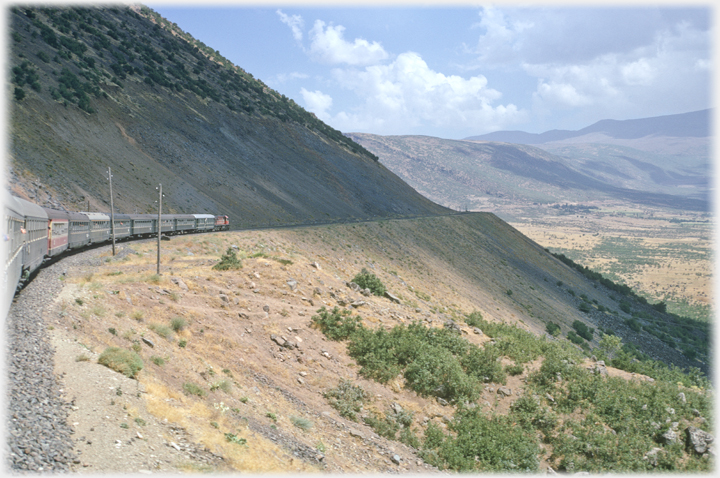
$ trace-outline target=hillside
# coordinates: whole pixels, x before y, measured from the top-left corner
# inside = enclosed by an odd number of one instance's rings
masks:
[[[80,210],[110,211],[106,169],[112,167],[116,211],[128,212],[155,212],[156,185],[163,184],[164,211],[175,213],[230,214],[234,226],[324,222],[340,219],[434,214],[447,211],[422,197],[377,161],[376,157],[266,85],[145,7],[89,8],[15,8],[10,9],[10,45],[9,66],[11,70],[10,133],[10,181],[14,192],[42,205]]]
[[[675,430],[680,437],[689,425],[712,431],[711,400],[702,381],[647,362],[634,346],[665,361],[705,367],[644,330],[634,331],[635,322],[651,331],[658,320],[668,324],[671,318],[568,267],[492,214],[471,215],[177,237],[163,244],[163,276],[154,275],[154,241],[126,244],[114,259],[106,248],[89,253],[97,259],[74,266],[58,264],[64,271],[61,291],[43,316],[54,345],[67,399],[75,404],[67,420],[75,425],[75,449],[82,452],[75,468],[93,472],[134,471],[195,471],[375,473],[454,471],[596,471],[707,470],[713,462],[674,441],[663,442],[660,434]],[[112,372],[96,362],[109,345],[137,352],[144,363],[135,381]],[[393,298],[364,294],[348,285],[363,268],[376,275]],[[242,269],[225,271],[212,270],[229,247],[242,259]],[[600,341],[601,331],[614,333],[627,346],[621,351]],[[592,339],[574,347],[568,339],[578,330]],[[694,340],[706,333],[685,322]],[[550,323],[558,327],[555,336],[543,336]],[[669,406],[675,415],[665,426]],[[492,434],[492,442],[477,437]]]
[[[529,206],[535,204],[545,205],[564,202],[619,201],[640,205],[692,211],[707,211],[709,207],[707,168],[687,166],[683,176],[674,172],[679,166],[677,161],[663,169],[661,164],[653,166],[648,163],[650,154],[642,152],[641,156],[646,162],[628,157],[641,152],[618,147],[604,155],[610,157],[622,154],[627,167],[617,168],[603,166],[601,157],[591,152],[586,153],[595,157],[595,163],[583,163],[578,157],[572,158],[567,146],[555,146],[562,155],[556,155],[534,146],[504,143],[451,140],[422,136],[383,136],[360,133],[354,133],[349,136],[379,157],[381,162],[424,195],[436,202],[456,209],[485,210],[492,206],[499,212],[503,206]]]

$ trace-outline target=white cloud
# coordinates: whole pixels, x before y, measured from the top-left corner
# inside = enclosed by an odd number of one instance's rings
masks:
[[[332,106],[333,101],[332,97],[317,90],[313,92],[309,91],[304,88],[301,88],[301,92],[306,108],[310,111],[316,114],[319,119],[326,121],[329,117],[328,111]]]
[[[537,79],[537,87],[533,95],[533,104],[536,111],[552,112],[555,108],[584,110],[596,117],[638,117],[664,114],[668,111],[687,111],[707,107],[710,90],[710,32],[695,28],[683,20],[674,25],[659,29],[644,43],[623,51],[614,51],[598,54],[583,61],[524,62],[521,67],[525,73]]]
[[[301,42],[303,38],[303,34],[302,29],[304,25],[304,21],[300,15],[289,16],[280,10],[276,11],[281,21],[290,27],[294,38],[297,42]]]
[[[356,38],[352,43],[347,41],[343,38],[344,26],[325,25],[322,20],[317,20],[309,34],[311,43],[309,51],[312,58],[322,63],[333,64],[346,64],[356,66],[375,64],[389,58],[388,54],[378,42],[371,43],[364,39]]]
[[[641,85],[650,86],[655,77],[656,73],[655,67],[651,66],[649,59],[642,58],[638,60],[627,64],[621,67],[620,71],[623,79],[627,85]]]
[[[335,69],[332,76],[343,87],[351,90],[362,100],[362,104],[352,112],[341,112],[333,117],[333,126],[344,131],[372,130],[384,134],[417,134],[431,128],[442,128],[446,135],[457,136],[476,134],[478,130],[489,131],[523,119],[525,114],[512,104],[492,106],[493,102],[500,99],[502,93],[487,87],[487,80],[482,74],[467,79],[453,75],[447,76],[431,69],[418,53],[408,52],[399,55],[391,64],[369,66],[362,70],[352,69]]]

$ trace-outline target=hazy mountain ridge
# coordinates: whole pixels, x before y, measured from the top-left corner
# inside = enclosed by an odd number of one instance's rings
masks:
[[[504,143],[451,140],[421,136],[384,136],[355,133],[349,136],[377,155],[382,163],[399,175],[409,184],[434,201],[458,209],[475,209],[512,202],[525,204],[588,201],[599,199],[618,199],[641,204],[700,211],[707,209],[706,170],[699,165],[690,165],[681,173],[676,159],[665,159],[671,163],[663,167],[647,163],[656,155],[617,147],[607,154],[616,162],[621,151],[627,159],[619,158],[625,165],[621,168],[596,155],[589,165],[577,157],[570,146],[564,146],[562,157],[535,146]],[[586,157],[592,157],[596,148],[587,151]],[[672,182],[673,188],[668,188],[668,182]],[[667,194],[668,189],[676,194]]]
[[[475,141],[494,141],[525,144],[539,144],[566,140],[596,133],[600,133],[615,139],[637,139],[649,136],[684,137],[703,138],[711,136],[710,122],[712,110],[708,109],[688,113],[627,120],[614,120],[608,119],[599,121],[589,126],[576,131],[566,130],[552,130],[537,134],[520,131],[501,131],[480,135],[471,136],[464,139]]]
[[[169,212],[202,212],[230,214],[236,225],[262,225],[395,215],[424,215],[446,211],[422,197],[379,163],[373,155],[295,104],[146,8],[49,8],[12,8],[10,65],[15,93],[10,105],[12,183],[16,193],[48,206],[109,211],[106,170],[112,167],[118,212],[150,212],[156,210],[156,185],[163,183],[164,209]]]

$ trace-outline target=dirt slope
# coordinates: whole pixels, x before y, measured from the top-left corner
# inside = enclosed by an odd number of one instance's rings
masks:
[[[58,351],[57,368],[64,376],[66,395],[78,407],[71,415],[82,456],[77,471],[227,471],[432,472],[408,446],[381,437],[367,425],[341,417],[322,395],[346,378],[363,387],[371,398],[362,415],[397,405],[414,413],[414,428],[432,421],[444,428],[453,410],[405,389],[399,377],[386,387],[360,377],[342,342],[328,341],[310,322],[320,307],[350,307],[368,327],[385,327],[419,321],[437,328],[454,317],[467,341],[480,344],[490,339],[462,323],[462,314],[478,309],[488,321],[507,321],[541,334],[547,318],[560,323],[564,334],[572,320],[593,321],[575,308],[565,289],[555,286],[557,280],[610,306],[612,301],[582,278],[491,214],[477,214],[444,218],[385,221],[338,226],[240,232],[176,237],[162,244],[162,276],[155,276],[155,241],[125,244],[121,254],[113,259],[107,247],[92,253],[106,258],[102,268],[68,270],[63,291],[45,317]],[[135,347],[145,363],[136,383],[96,364],[98,355],[108,346]],[[401,303],[381,297],[366,297],[345,285],[363,266],[377,274]],[[504,413],[523,390],[523,378],[539,365],[537,361],[507,383],[514,395],[503,399],[489,383],[477,404]],[[246,256],[241,270],[221,272],[210,269],[231,245]],[[170,329],[171,320],[180,318],[184,324],[177,332]],[[227,440],[228,435],[244,441],[244,446]],[[288,340],[298,347],[279,346]]]

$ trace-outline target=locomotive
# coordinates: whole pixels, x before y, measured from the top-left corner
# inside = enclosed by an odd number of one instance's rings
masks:
[[[7,314],[16,289],[23,279],[40,267],[44,261],[55,258],[66,252],[112,241],[111,215],[98,212],[68,212],[43,207],[4,192],[2,199],[4,216],[1,256],[6,258],[3,274],[3,318]],[[194,214],[163,214],[161,218],[160,230],[162,235],[169,235],[229,230],[229,219],[227,215]],[[151,214],[114,214],[115,241],[152,237],[158,233],[158,216]]]

